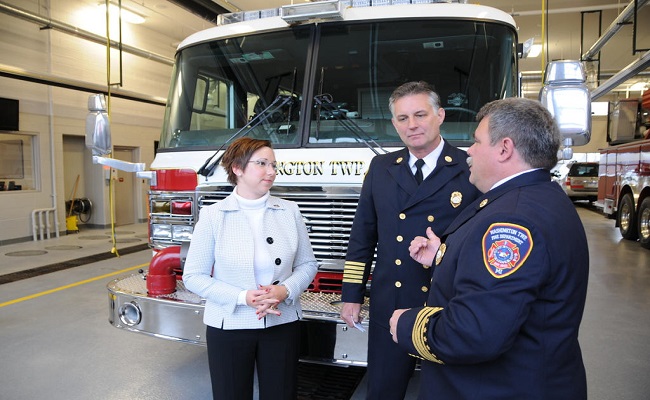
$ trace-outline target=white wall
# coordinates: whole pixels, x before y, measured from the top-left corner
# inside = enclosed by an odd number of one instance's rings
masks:
[[[0,230],[0,244],[32,239],[31,213],[33,209],[56,207],[60,233],[65,231],[65,202],[71,194],[71,187],[77,174],[72,171],[72,177],[64,175],[65,152],[62,135],[84,136],[89,93],[4,77],[0,77],[0,97],[20,100],[20,131],[35,135],[36,170],[37,186],[35,190],[7,191],[0,192],[0,226],[13,228]],[[0,12],[0,64],[38,74],[107,86],[107,56],[105,47],[65,33],[50,29],[42,29],[36,24]],[[135,147],[140,162],[150,165],[154,157],[154,142],[159,138],[164,110],[163,106],[112,97],[110,101],[110,115],[113,146]],[[123,52],[123,90],[146,96],[166,98],[172,66]],[[3,0],[3,2],[42,16],[100,34],[106,33],[101,25],[79,17],[76,11],[83,1],[65,0]],[[108,186],[99,166],[88,162],[90,151],[85,149],[83,179],[79,184],[78,193],[92,199],[94,208],[92,223],[101,226],[110,226],[108,198]],[[147,29],[144,25],[124,26],[125,44],[172,59],[175,49],[169,44],[180,40]],[[145,194],[149,183],[138,179],[136,192],[139,198],[136,216],[138,220],[146,220]],[[111,53],[111,83],[119,80],[118,53],[114,49]],[[96,7],[97,2],[83,2]],[[80,154],[68,155],[78,160]]]

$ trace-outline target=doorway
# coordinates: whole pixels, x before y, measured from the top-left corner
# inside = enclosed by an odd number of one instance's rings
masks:
[[[134,173],[117,170],[114,169],[112,175],[114,186],[115,222],[116,226],[128,225],[136,223],[135,212],[135,204],[136,202]],[[128,162],[135,162],[135,148],[123,147],[119,147],[115,146],[113,150],[113,158]]]

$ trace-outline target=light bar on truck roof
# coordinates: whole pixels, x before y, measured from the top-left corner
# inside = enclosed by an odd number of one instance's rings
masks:
[[[321,19],[340,19],[342,16],[341,12],[342,2],[335,0],[330,0],[311,3],[304,3],[293,5],[282,6],[280,9],[280,15],[282,19],[289,23],[290,23],[308,20],[316,18]]]
[[[468,0],[327,0],[320,1],[283,6],[279,8],[250,11],[245,11],[223,14],[218,15],[217,25],[225,25],[240,22],[279,16],[288,23],[292,23],[314,19],[340,19],[342,16],[342,11],[347,8],[375,7],[393,5],[420,4],[447,3],[460,3],[465,4]]]

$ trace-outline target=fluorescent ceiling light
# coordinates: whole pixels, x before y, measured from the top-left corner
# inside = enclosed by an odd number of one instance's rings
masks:
[[[645,82],[636,82],[629,87],[629,90],[636,91],[644,91],[647,89],[646,84]]]
[[[542,48],[542,45],[540,44],[533,44],[530,49],[530,51],[528,54],[528,58],[534,58],[539,56],[541,52]]]
[[[121,9],[121,16],[122,20],[132,24],[141,24],[145,22],[145,17],[138,14],[123,7]],[[116,4],[110,3],[109,5],[110,17],[117,20],[120,14],[119,13],[120,9]],[[99,3],[100,10],[105,13],[106,7],[106,3]]]

